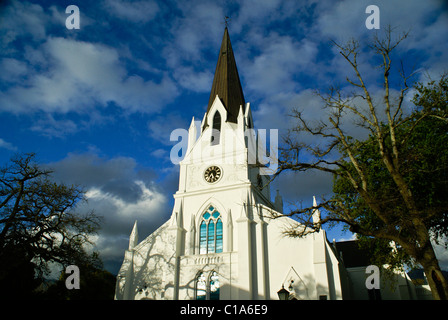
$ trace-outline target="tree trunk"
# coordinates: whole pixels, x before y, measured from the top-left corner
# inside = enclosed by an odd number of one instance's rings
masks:
[[[423,254],[423,258],[418,262],[423,266],[425,274],[433,296],[434,300],[448,300],[448,283],[443,274],[441,270],[433,249],[431,244]]]

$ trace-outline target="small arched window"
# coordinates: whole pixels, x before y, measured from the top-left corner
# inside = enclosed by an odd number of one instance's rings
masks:
[[[212,205],[207,210],[202,216],[202,220],[200,226],[199,242],[200,246],[200,254],[215,253],[221,253],[223,250],[223,226],[222,222],[221,215]]]
[[[219,300],[220,296],[220,281],[218,273],[216,271],[212,271],[207,279],[204,273],[202,272],[198,274],[195,280],[195,284],[196,290],[195,294],[196,300]]]
[[[220,112],[216,111],[213,118],[212,132],[211,141],[211,145],[218,145],[220,142],[221,121],[221,119]]]

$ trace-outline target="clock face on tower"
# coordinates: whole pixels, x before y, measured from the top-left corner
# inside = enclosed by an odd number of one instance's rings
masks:
[[[215,166],[211,166],[207,168],[204,173],[204,179],[209,183],[213,183],[219,180],[222,174],[221,170],[219,167]]]

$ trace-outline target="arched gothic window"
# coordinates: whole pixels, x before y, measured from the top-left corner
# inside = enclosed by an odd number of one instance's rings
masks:
[[[219,300],[220,296],[220,282],[218,273],[216,271],[212,271],[208,280],[203,272],[199,273],[196,279],[196,291],[195,295],[197,300]]]
[[[207,280],[204,274],[205,273],[201,273],[197,276],[196,281],[196,300],[206,300],[207,290]]]
[[[221,119],[220,112],[216,111],[213,118],[212,132],[211,141],[211,145],[218,145],[220,142],[221,121]]]
[[[207,210],[202,216],[202,220],[200,226],[200,233],[199,237],[200,249],[200,254],[215,253],[219,253],[223,251],[223,226],[222,222],[221,215],[212,205]]]

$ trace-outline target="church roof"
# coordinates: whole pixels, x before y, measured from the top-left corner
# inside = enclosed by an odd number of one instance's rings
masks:
[[[237,123],[237,119],[240,107],[241,104],[244,112],[245,105],[245,101],[232,48],[227,27],[226,26],[224,33],[215,72],[211,91],[207,111],[208,114],[217,94],[227,111],[227,121]]]

